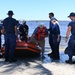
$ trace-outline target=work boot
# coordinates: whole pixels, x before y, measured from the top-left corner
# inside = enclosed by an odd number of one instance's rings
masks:
[[[18,60],[16,59],[12,60],[9,60],[10,63],[15,62]]]
[[[72,60],[67,60],[64,62],[71,64],[73,63]]]

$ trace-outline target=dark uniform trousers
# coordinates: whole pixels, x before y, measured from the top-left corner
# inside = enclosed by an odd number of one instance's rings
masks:
[[[55,58],[59,58],[59,46],[61,38],[61,35],[60,38],[59,42],[57,42],[58,35],[54,35],[53,38],[53,55]]]
[[[5,36],[5,59],[10,61],[14,60],[15,56],[15,52],[16,42],[16,35],[13,33],[8,33],[10,34],[6,33]]]
[[[53,54],[54,50],[53,52],[53,39],[52,34],[49,34],[49,44],[51,48],[52,52],[51,54]]]
[[[75,35],[71,35],[70,39],[68,43],[68,54],[70,57],[73,56],[74,53],[73,53],[75,49]]]
[[[27,34],[20,34],[20,38],[22,41],[26,41],[27,42],[28,41]]]

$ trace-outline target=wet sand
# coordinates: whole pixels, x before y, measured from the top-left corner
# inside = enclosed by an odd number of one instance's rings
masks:
[[[29,57],[23,58],[19,58],[17,62],[14,63],[4,62],[4,60],[2,57],[0,60],[0,75],[75,75],[75,65],[73,64],[66,64],[65,61],[66,59],[67,61],[68,57],[65,53],[64,55],[64,50],[67,46],[67,43],[64,42],[64,38],[65,39],[64,37],[61,41],[60,46],[60,60],[55,60],[57,61],[50,59],[52,58],[48,57],[47,52],[46,50],[45,55],[46,58],[42,60],[41,57],[35,57],[31,58],[33,57],[27,58]],[[75,57],[73,57],[73,60],[75,60]]]

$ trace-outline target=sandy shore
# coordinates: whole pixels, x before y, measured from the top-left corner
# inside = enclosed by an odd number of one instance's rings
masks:
[[[25,58],[19,58],[17,62],[14,63],[4,62],[4,60],[2,57],[0,60],[0,75],[75,75],[75,65],[73,64],[66,64],[65,61],[66,59],[67,61],[68,57],[65,53],[64,55],[64,50],[67,46],[67,43],[64,42],[62,45],[63,40],[64,41],[63,39],[61,43],[60,46],[61,44],[60,49],[60,60],[58,61],[59,60],[55,61],[53,60],[49,57],[48,56],[46,53],[45,56],[46,58],[42,60],[41,57],[27,58],[29,57]],[[75,60],[75,57],[72,58]]]
[[[12,63],[4,62],[4,59],[0,59],[0,75],[75,75],[75,65],[74,64],[70,65],[72,64],[67,64],[66,65],[65,60],[69,58],[68,57],[67,55],[64,55],[64,53],[61,53],[61,56],[59,57],[61,57],[59,61],[55,61],[50,59],[51,58],[46,55],[44,56],[46,57],[43,61],[40,57],[36,58],[28,58],[18,59],[18,61],[14,63]]]

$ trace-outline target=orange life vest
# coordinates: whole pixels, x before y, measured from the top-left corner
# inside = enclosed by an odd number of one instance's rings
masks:
[[[43,40],[45,38],[40,36],[42,35],[46,35],[46,27],[43,27],[42,31],[40,27],[39,26],[36,34],[36,39],[39,40]]]

